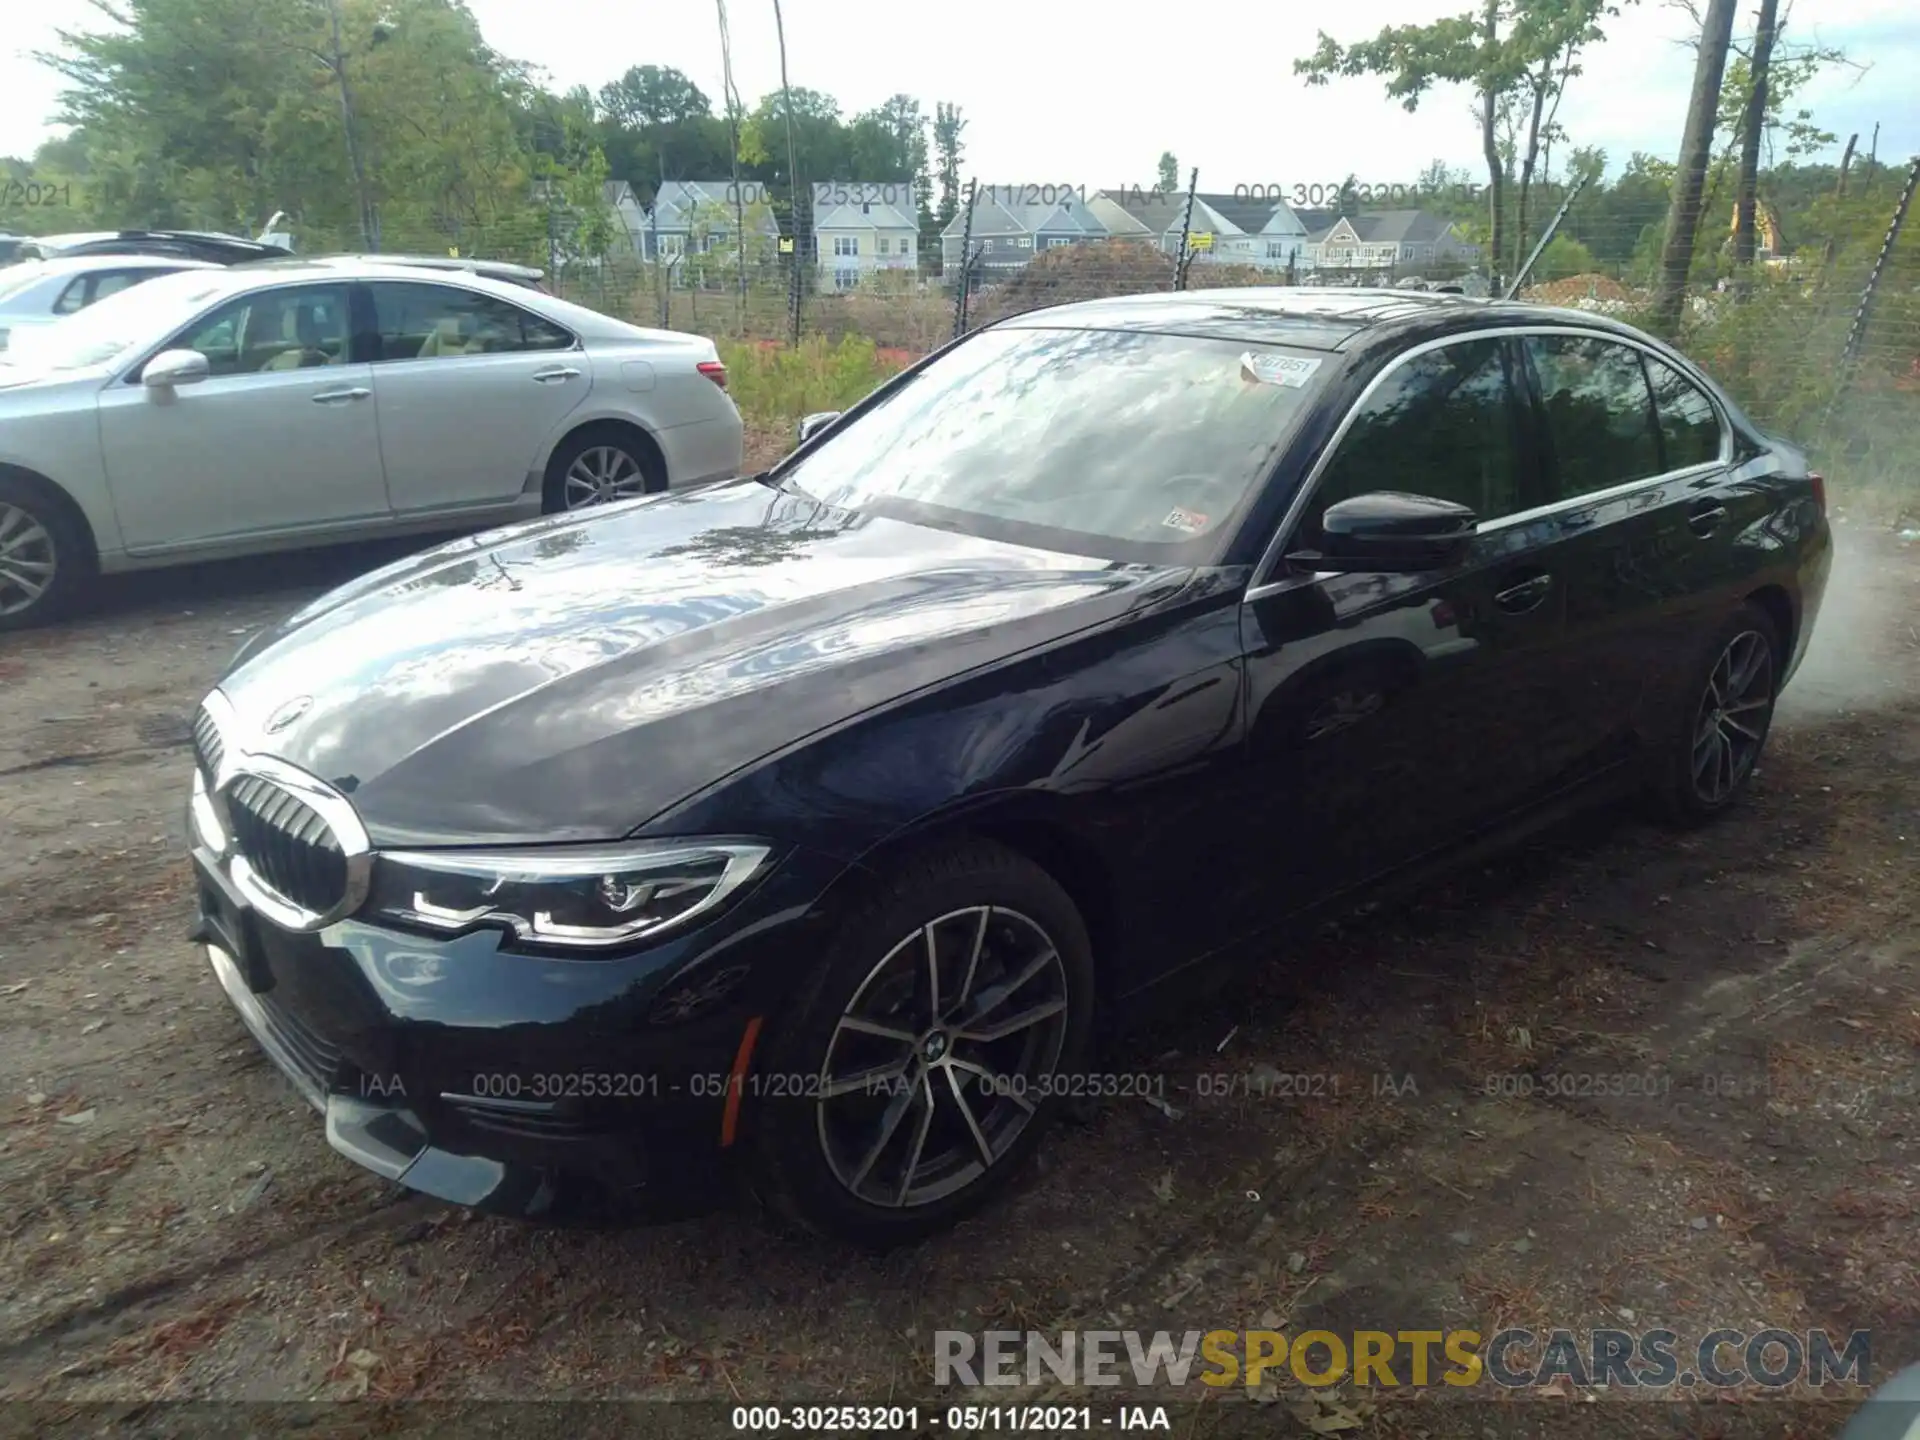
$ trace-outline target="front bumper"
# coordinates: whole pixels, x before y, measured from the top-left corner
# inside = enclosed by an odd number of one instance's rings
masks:
[[[561,1208],[562,1179],[536,1164],[453,1151],[431,1143],[425,1124],[410,1107],[383,1099],[373,1102],[331,1089],[334,1079],[316,1058],[329,1047],[292,1018],[269,1008],[250,990],[234,956],[215,942],[205,946],[216,977],[242,1021],[273,1063],[324,1117],[326,1139],[333,1148],[368,1169],[405,1186],[460,1205],[532,1219],[546,1216]]]
[[[324,1117],[328,1144],[355,1162],[410,1189],[493,1213],[546,1221],[685,1215],[712,1205],[753,1091],[739,1078],[753,1061],[753,1042],[818,944],[818,927],[806,904],[780,904],[818,881],[803,863],[771,876],[756,896],[776,904],[739,907],[707,927],[633,956],[610,959],[550,959],[505,951],[496,931],[434,939],[349,919],[312,935],[281,929],[248,904],[211,851],[194,848],[201,914],[196,929],[222,990],[267,1056]]]

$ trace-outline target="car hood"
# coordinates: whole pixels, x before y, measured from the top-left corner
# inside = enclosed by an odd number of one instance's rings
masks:
[[[25,392],[83,383],[96,383],[105,373],[104,368],[98,367],[83,370],[49,371],[26,362],[26,356],[13,354],[9,349],[0,348],[0,392]],[[0,330],[11,331],[9,345],[15,333],[34,328],[30,325],[18,325],[0,317]]]
[[[235,711],[241,748],[281,757],[349,793],[376,843],[418,845],[606,839],[622,836],[706,786],[821,729],[959,674],[1121,617],[1180,586],[1188,570],[1112,563],[844,511],[745,480],[492,531],[403,560],[338,589],[245,646],[220,687]]]

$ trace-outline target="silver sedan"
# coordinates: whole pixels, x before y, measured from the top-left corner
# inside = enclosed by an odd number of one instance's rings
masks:
[[[51,324],[132,286],[185,270],[210,270],[220,268],[210,263],[176,257],[152,255],[101,255],[43,260],[27,260],[0,271],[0,352],[6,349],[13,333]]]
[[[732,476],[741,466],[744,430],[714,344],[703,338],[639,327],[512,283],[365,259],[197,270],[149,281],[28,334],[0,356],[0,631],[45,620],[85,594],[93,574],[334,543],[374,535],[476,528]]]

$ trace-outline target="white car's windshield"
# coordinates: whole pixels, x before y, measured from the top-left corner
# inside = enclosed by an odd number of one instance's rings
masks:
[[[1204,563],[1224,542],[1331,366],[1328,355],[1224,339],[1126,331],[1011,328],[983,332],[937,360],[881,403],[820,440],[818,449],[779,469],[776,481],[830,504],[1113,559]]]
[[[207,301],[225,289],[214,272],[182,272],[129,287],[53,324],[38,328],[29,341],[8,356],[11,362],[49,371],[73,370],[109,363],[130,350],[161,339],[193,316]]]
[[[0,270],[0,302],[5,300],[37,282],[45,272],[42,262],[25,261]]]

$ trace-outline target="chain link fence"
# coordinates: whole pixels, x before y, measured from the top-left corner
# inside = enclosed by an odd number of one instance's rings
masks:
[[[1731,186],[1711,183],[1695,217],[1695,257],[1682,294],[1663,298],[1657,281],[1668,220],[1665,187],[1610,183],[1508,187],[1495,249],[1484,183],[1425,186],[1221,184],[1191,170],[1177,188],[969,184],[950,224],[911,234],[863,233],[754,235],[656,233],[624,223],[584,225],[562,207],[542,204],[484,225],[385,220],[382,251],[510,260],[542,268],[555,294],[637,323],[704,334],[725,344],[744,411],[762,429],[785,428],[802,412],[846,405],[887,374],[966,332],[1031,309],[1114,296],[1250,286],[1357,286],[1498,296],[1531,258],[1516,299],[1603,313],[1667,333],[1727,386],[1758,422],[1804,442],[1836,483],[1875,489],[1909,515],[1920,509],[1907,458],[1920,440],[1920,238],[1907,218],[1920,165],[1867,171],[1778,205],[1764,191],[1751,225],[1753,261],[1741,264]],[[295,247],[304,254],[364,250],[360,236],[295,227]]]

